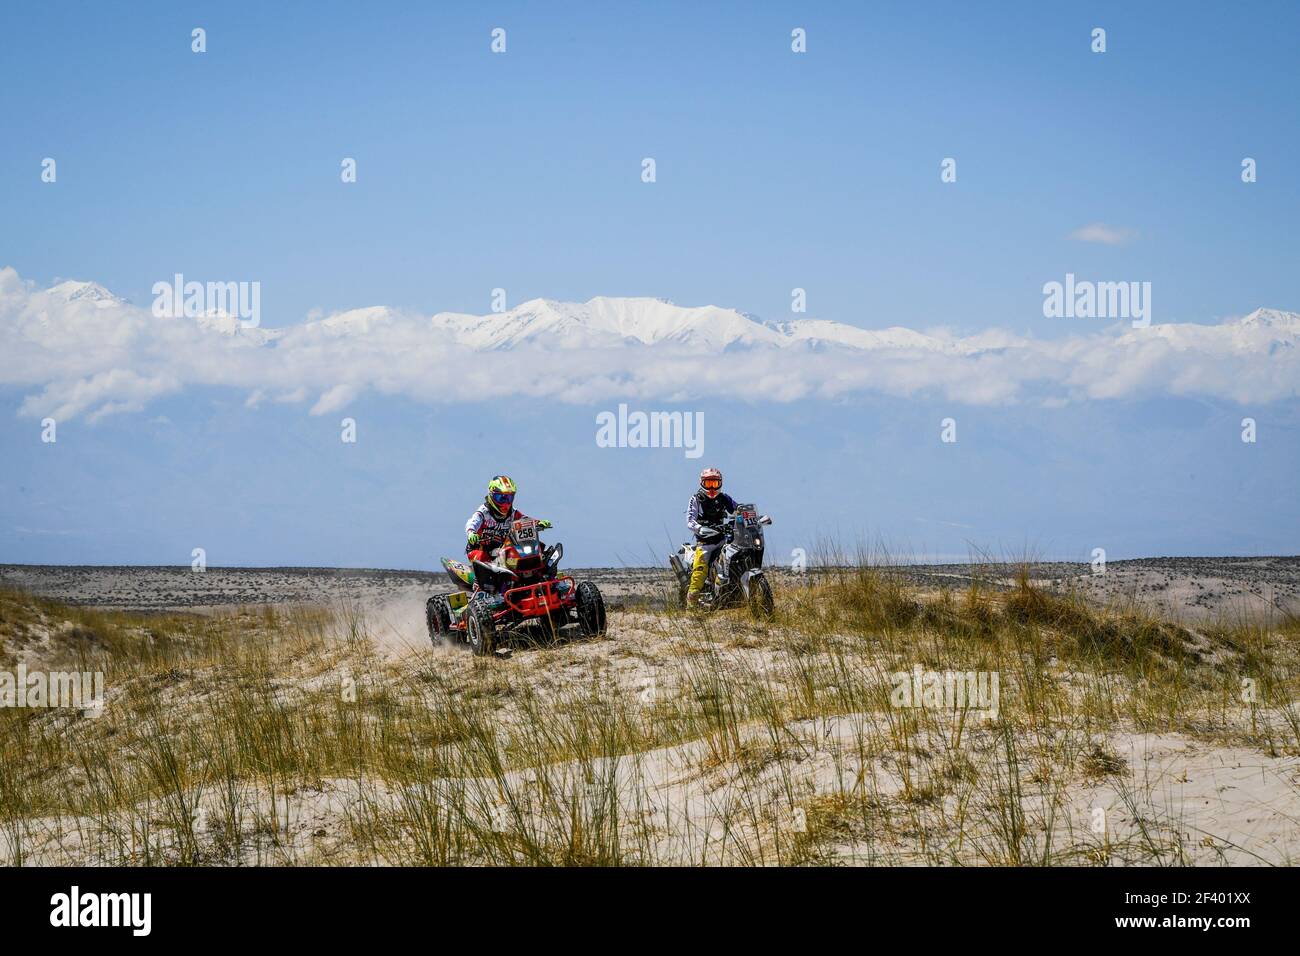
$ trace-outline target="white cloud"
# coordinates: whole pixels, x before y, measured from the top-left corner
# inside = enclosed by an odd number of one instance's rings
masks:
[[[69,420],[91,410],[87,420],[94,422],[112,414],[141,411],[155,398],[181,389],[181,382],[168,374],[145,378],[131,369],[111,369],[82,379],[52,381],[40,393],[25,397],[18,414],[39,417],[50,417],[58,421]]]
[[[322,394],[310,411],[311,416],[321,415],[336,411],[346,407],[357,395],[358,389],[352,385],[340,384]]]
[[[1069,234],[1068,238],[1078,241],[1111,245],[1123,245],[1135,239],[1137,234],[1134,230],[1126,227],[1113,227],[1103,223],[1093,223],[1078,228]]]
[[[380,308],[360,310],[281,329],[222,330],[191,319],[154,317],[150,312],[96,292],[35,290],[11,269],[0,269],[0,386],[22,391],[19,415],[97,420],[109,415],[140,411],[156,398],[196,387],[224,387],[243,391],[247,404],[311,402],[310,414],[336,413],[367,392],[436,404],[521,396],[589,405],[623,399],[679,403],[722,396],[763,403],[837,400],[856,395],[929,396],[975,405],[1033,402],[1052,405],[1145,395],[1195,395],[1257,404],[1300,395],[1300,315],[1263,311],[1215,326],[1168,324],[1133,330],[1124,325],[1045,341],[995,328],[970,337],[902,329],[866,330],[831,322],[760,323],[730,310],[681,308],[650,300],[601,299],[585,304],[528,302],[502,315],[426,317]]]

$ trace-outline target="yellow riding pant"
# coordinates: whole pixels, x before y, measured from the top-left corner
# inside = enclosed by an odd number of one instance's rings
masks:
[[[714,555],[720,547],[720,543],[718,544],[696,547],[688,589],[688,593],[697,593],[701,591],[705,582],[709,565]]]

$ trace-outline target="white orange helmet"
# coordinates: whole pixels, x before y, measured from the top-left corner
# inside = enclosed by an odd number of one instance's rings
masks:
[[[719,494],[722,488],[723,482],[723,477],[721,471],[714,467],[706,467],[700,474],[700,487],[708,497],[713,498]]]

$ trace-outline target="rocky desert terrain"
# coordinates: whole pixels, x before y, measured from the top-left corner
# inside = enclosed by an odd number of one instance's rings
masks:
[[[241,605],[334,604],[346,601],[369,607],[419,598],[448,587],[442,571],[315,568],[211,568],[198,573],[185,566],[72,566],[0,565],[0,583],[72,605],[145,611],[222,609]],[[1103,574],[1082,563],[1046,562],[1028,564],[1026,570],[1035,583],[1059,590],[1075,590],[1100,603],[1128,601],[1171,617],[1194,620],[1300,612],[1300,556],[1283,557],[1192,557],[1150,558],[1109,562]],[[662,602],[671,591],[672,579],[666,567],[572,569],[575,577],[596,581],[611,606]],[[983,564],[893,565],[880,569],[928,590],[967,587],[973,580],[998,588],[1011,587],[1021,566],[987,562]],[[814,568],[800,575],[778,567],[771,572],[778,584],[792,586],[809,583],[825,572]]]

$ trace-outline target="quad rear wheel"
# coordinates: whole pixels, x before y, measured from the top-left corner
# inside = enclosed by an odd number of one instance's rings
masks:
[[[444,638],[450,631],[451,614],[449,605],[445,597],[440,595],[435,595],[426,601],[426,623],[430,639],[435,644]]]

